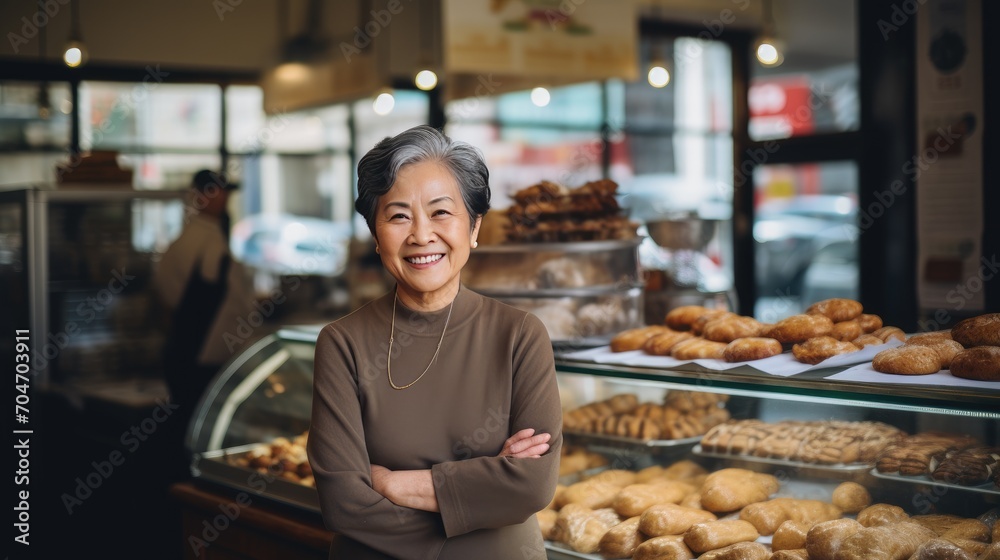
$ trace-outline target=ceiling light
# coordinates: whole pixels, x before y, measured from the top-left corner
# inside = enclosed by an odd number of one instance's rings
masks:
[[[79,18],[79,0],[71,2],[71,28],[68,42],[63,55],[64,63],[71,68],[76,68],[83,65],[86,61],[87,57],[87,51],[81,37]]]
[[[775,67],[780,65],[784,61],[782,41],[778,40],[774,31],[774,20],[771,11],[771,0],[765,0],[763,5],[764,13],[763,29],[760,37],[756,43],[755,53],[758,61],[763,65],[769,67]]]
[[[654,87],[659,88],[665,87],[670,81],[670,73],[661,62],[652,63],[647,75],[648,83]]]
[[[418,88],[424,91],[429,91],[435,88],[438,82],[438,76],[431,70],[425,69],[420,71],[415,75],[414,82]]]
[[[538,87],[531,89],[530,98],[533,104],[539,107],[544,107],[548,105],[551,100],[551,96],[548,90],[543,87]]]
[[[373,103],[373,109],[375,113],[381,116],[385,116],[392,112],[395,102],[393,95],[388,92],[381,92],[376,98]]]

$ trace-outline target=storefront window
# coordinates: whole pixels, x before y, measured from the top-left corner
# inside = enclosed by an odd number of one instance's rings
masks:
[[[771,322],[802,311],[810,303],[833,297],[857,299],[859,295],[857,205],[858,170],[855,161],[789,165],[767,165],[758,167],[754,174],[755,192],[755,221],[753,231],[756,257],[757,295],[755,314],[762,321]]]
[[[50,183],[56,181],[56,165],[67,160],[70,137],[72,106],[69,84],[63,83],[14,82],[2,82],[0,86],[0,170],[0,188]]]

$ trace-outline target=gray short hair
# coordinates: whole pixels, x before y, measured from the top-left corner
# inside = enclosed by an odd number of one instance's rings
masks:
[[[375,217],[379,198],[390,190],[402,168],[407,165],[427,161],[435,161],[445,166],[453,175],[457,182],[465,205],[470,217],[470,231],[474,226],[475,220],[485,214],[490,206],[489,172],[480,150],[467,143],[453,140],[435,128],[425,125],[421,125],[409,129],[393,137],[386,137],[375,145],[358,163],[358,196],[354,207],[365,219],[371,232],[375,234]]]

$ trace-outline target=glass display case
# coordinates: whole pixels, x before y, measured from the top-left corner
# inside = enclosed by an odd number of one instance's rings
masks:
[[[463,283],[475,291],[536,315],[546,327],[551,340],[558,347],[605,345],[616,332],[640,325],[643,319],[642,282],[638,258],[639,239],[622,240],[484,245],[471,252],[468,264],[463,270]]]
[[[160,352],[164,336],[153,295],[152,278],[158,257],[180,233],[184,218],[183,191],[137,191],[129,188],[87,187],[82,185],[57,189],[37,187],[0,192],[0,282],[4,324],[11,329],[30,329],[37,342],[33,345],[32,366],[40,383],[68,384],[117,382],[127,379],[155,380],[160,372]]]
[[[870,502],[897,505],[910,516],[949,514],[995,522],[1000,495],[996,464],[1000,445],[1000,387],[920,385],[910,380],[880,383],[836,378],[845,368],[824,368],[784,377],[740,367],[718,372],[694,364],[669,368],[615,365],[572,357],[580,353],[557,353],[556,366],[564,413],[565,454],[583,450],[602,459],[572,471],[564,454],[562,484],[571,484],[602,473],[654,469],[689,460],[706,473],[730,467],[772,475],[780,486],[771,496],[831,501],[834,490],[847,481],[859,484],[870,494]],[[202,401],[189,430],[188,444],[194,453],[193,472],[197,477],[318,513],[318,503],[304,451],[310,415],[313,352],[320,327],[282,330],[251,347],[221,371]],[[681,418],[700,410],[700,424],[691,431],[631,432],[630,421],[621,421],[611,433],[580,421],[575,411],[601,403],[619,407],[629,401],[625,415],[650,414],[649,409],[674,407]],[[928,454],[924,473],[884,467],[882,458],[908,446],[913,437],[952,437],[956,443],[950,451]],[[963,448],[984,450],[982,472],[937,476],[940,464]],[[746,425],[771,431],[772,439],[755,449],[719,443],[720,432]],[[549,558],[601,558],[596,554],[579,552],[565,543],[547,542]],[[795,425],[794,436],[803,441],[791,447],[779,430]],[[719,518],[739,512],[718,513]],[[771,543],[767,534],[759,542]]]

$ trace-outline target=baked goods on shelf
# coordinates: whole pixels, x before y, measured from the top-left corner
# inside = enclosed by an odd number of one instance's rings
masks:
[[[606,466],[609,460],[603,455],[591,452],[583,447],[568,445],[564,445],[561,452],[559,474],[560,477],[574,474],[591,469]]]
[[[952,338],[967,348],[982,346],[1000,346],[1000,313],[992,313],[969,318],[961,321],[954,326],[951,331]]]
[[[268,444],[262,444],[255,447],[246,453],[235,456],[227,456],[227,462],[241,467],[248,468],[306,486],[316,487],[306,450],[308,431],[289,440],[283,437],[276,438]]]
[[[814,464],[833,464],[872,463],[883,449],[906,434],[890,425],[875,422],[812,421],[808,422],[792,421],[768,423],[757,420],[735,420],[713,427],[701,440],[702,451],[719,454],[734,455],[745,455]]]
[[[878,372],[902,375],[924,375],[936,373],[941,370],[941,360],[936,351],[931,347],[915,345],[905,345],[900,347],[888,349],[878,353],[873,359],[872,364],[873,369]]]
[[[877,459],[876,468],[879,473],[909,476],[932,475],[940,468],[942,462],[949,456],[955,457],[961,451],[974,448],[980,443],[974,438],[961,435],[936,432],[925,432],[904,438],[885,448]],[[963,469],[967,466],[970,470],[978,470],[979,462],[964,463],[958,460],[949,463],[940,476],[949,482],[961,484],[960,480],[976,480],[977,475],[963,475]],[[982,458],[986,461],[987,454]]]
[[[513,193],[514,204],[506,211],[510,221],[507,232],[507,241],[514,243],[584,241],[635,238],[638,224],[629,220],[620,207],[615,197],[618,186],[614,181],[603,179],[589,182],[573,189],[548,181],[543,181]]]
[[[855,482],[848,481],[842,483],[835,488],[832,497],[832,503],[846,513],[851,514],[856,514],[870,505],[872,499],[868,490],[863,486]]]
[[[1000,346],[978,346],[966,349],[956,354],[950,365],[950,370],[953,376],[969,379],[984,381],[1000,381]]]
[[[565,412],[563,416],[563,428],[569,432],[616,436],[636,439],[641,441],[682,439],[700,436],[714,426],[729,419],[729,412],[720,406],[729,398],[725,395],[675,390],[665,395],[663,404],[649,402],[640,404],[636,395],[629,393],[617,395],[611,398],[581,406]]]
[[[873,369],[878,372],[901,375],[929,375],[947,368],[953,376],[982,381],[1000,381],[1000,345],[1000,314],[988,314],[967,319],[958,323],[954,329],[915,334],[907,339],[903,333],[893,328],[884,328],[872,333],[884,339],[890,337],[905,340],[903,347],[886,350],[877,354],[873,360]],[[997,341],[996,345],[989,344],[993,339]]]

